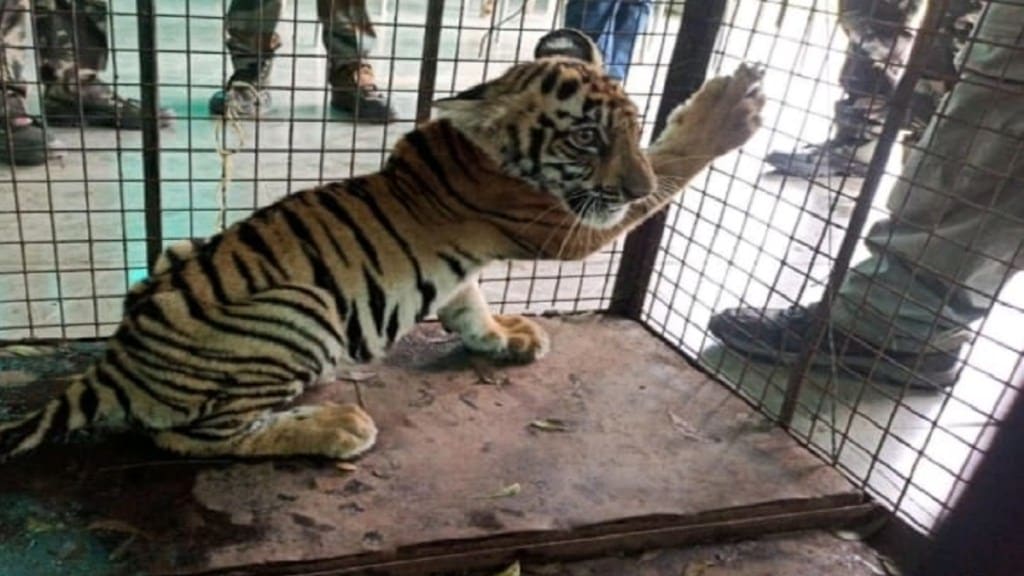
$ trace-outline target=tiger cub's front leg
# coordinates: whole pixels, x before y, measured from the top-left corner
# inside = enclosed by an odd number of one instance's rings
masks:
[[[477,280],[473,279],[465,284],[439,311],[439,317],[445,329],[458,333],[468,350],[500,360],[527,363],[542,357],[548,352],[550,345],[549,337],[540,326],[531,320],[519,315],[492,315]]]

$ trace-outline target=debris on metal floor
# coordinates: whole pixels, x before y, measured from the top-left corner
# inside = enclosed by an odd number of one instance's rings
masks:
[[[405,340],[386,363],[342,374],[338,383],[313,390],[301,402],[361,401],[382,429],[375,449],[354,464],[307,459],[242,461],[180,459],[161,452],[138,435],[76,438],[0,466],[0,493],[8,505],[0,516],[0,538],[0,559],[35,556],[61,568],[53,574],[189,573],[259,567],[315,568],[353,574],[362,567],[429,560],[434,567],[492,566],[517,550],[546,545],[550,558],[579,551],[580,538],[619,538],[633,548],[714,536],[731,538],[830,525],[866,516],[872,506],[845,480],[721,386],[690,367],[679,355],[634,322],[600,317],[541,319],[554,341],[550,356],[530,366],[495,366],[465,354],[455,339],[429,323]],[[38,404],[61,385],[52,378],[78,369],[103,346],[76,341],[0,352],[0,404],[16,413]],[[465,558],[468,563],[445,565],[441,557]],[[33,576],[51,572],[25,569]]]

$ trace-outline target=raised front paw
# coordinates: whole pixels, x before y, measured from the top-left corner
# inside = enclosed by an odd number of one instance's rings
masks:
[[[671,148],[674,140],[690,142],[703,141],[713,156],[721,155],[744,144],[761,126],[761,114],[766,98],[759,88],[765,71],[760,67],[743,63],[739,66],[733,75],[717,77],[709,81],[685,104],[677,108],[670,117],[661,145]]]
[[[525,363],[531,362],[544,356],[550,348],[549,336],[537,323],[524,317],[515,315],[497,315],[492,317],[493,322],[487,331],[481,334],[462,334],[464,343],[469,350],[498,360]]]

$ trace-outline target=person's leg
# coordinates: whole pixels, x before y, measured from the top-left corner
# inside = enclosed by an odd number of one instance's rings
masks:
[[[606,67],[610,76],[617,78],[624,81],[627,75],[637,37],[645,31],[651,8],[651,0],[628,0],[618,2],[614,18],[614,26],[610,34],[612,48],[607,54]]]
[[[328,56],[328,78],[332,88],[331,106],[354,120],[374,123],[387,122],[395,119],[395,114],[384,95],[380,93],[376,85],[374,71],[365,58],[373,46],[376,35],[366,9],[365,0],[318,0],[318,15],[323,27],[323,40]]]
[[[573,28],[587,34],[599,49],[606,63],[606,69],[610,75],[614,75],[612,71],[608,66],[608,60],[612,54],[613,45],[612,30],[617,2],[613,0],[569,0],[566,5],[564,21],[564,27]]]
[[[797,152],[771,152],[765,161],[782,173],[807,178],[840,174],[863,176],[883,123],[890,96],[894,91],[913,40],[907,25],[918,9],[920,0],[901,1],[891,0],[841,0],[839,22],[849,39],[846,55],[840,74],[840,82],[845,96],[834,105],[834,136],[828,141]]]
[[[900,382],[909,380],[913,372],[918,384],[951,385],[957,375],[956,354],[970,336],[970,324],[984,317],[1010,275],[1024,267],[1024,105],[1024,40],[1016,35],[1024,24],[1024,7],[992,6],[978,30],[984,32],[990,19],[993,31],[984,37],[999,44],[969,45],[962,79],[957,83],[911,154],[888,202],[892,217],[873,226],[866,240],[873,256],[850,270],[830,315],[833,339],[817,359],[824,364],[837,354],[844,366],[865,371],[875,367],[874,377]],[[709,328],[727,345],[766,359],[785,360],[801,348],[808,321],[808,309],[799,308],[785,312],[744,309],[726,311],[714,317]]]
[[[968,40],[983,6],[982,0],[952,0],[941,22],[938,35],[933,38],[928,60],[920,78],[916,84],[912,102],[904,125],[909,132],[904,140],[904,145],[910,145],[918,141],[932,116],[937,109],[942,99],[954,85],[958,76],[954,58]]]
[[[43,164],[47,157],[47,143],[44,130],[39,120],[28,115],[26,105],[28,87],[24,79],[24,48],[26,44],[29,18],[29,0],[0,0],[0,163],[25,166]]]
[[[228,109],[234,117],[254,117],[270,106],[270,92],[266,90],[268,86],[275,52],[281,47],[281,41],[276,30],[283,8],[283,0],[232,0],[225,17],[225,44],[231,55],[232,72],[225,89],[214,94],[209,104],[211,114],[221,115]]]
[[[142,111],[138,101],[121,98],[98,77],[106,67],[108,56],[107,24],[108,8],[106,0],[35,0],[35,12],[40,76],[44,86],[44,111],[50,123],[56,125],[75,125],[84,124],[131,129],[142,128]],[[159,116],[160,125],[168,125],[174,116],[169,110],[161,110]]]

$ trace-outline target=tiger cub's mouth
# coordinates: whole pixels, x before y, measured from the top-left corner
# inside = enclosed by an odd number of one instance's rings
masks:
[[[604,188],[580,190],[568,193],[564,199],[565,203],[584,225],[595,228],[602,229],[613,227],[621,221],[624,216],[629,203],[620,192]]]

